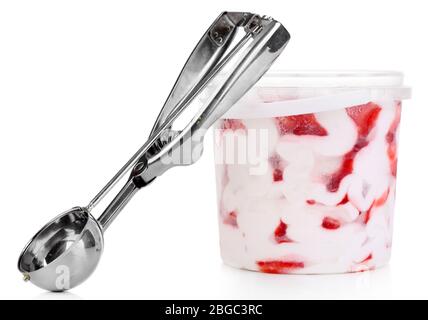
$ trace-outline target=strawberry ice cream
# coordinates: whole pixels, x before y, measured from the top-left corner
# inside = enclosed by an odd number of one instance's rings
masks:
[[[384,265],[390,260],[397,165],[397,140],[402,102],[395,99],[378,99],[355,105],[344,105],[340,108],[320,112],[262,118],[223,119],[218,122],[215,132],[215,144],[221,252],[225,263],[234,267],[270,273],[298,273],[305,274],[355,272],[374,269]],[[259,107],[290,99],[286,94],[267,95],[259,94]],[[239,143],[247,148],[253,148],[259,152],[242,151]],[[239,160],[239,153],[246,155]]]

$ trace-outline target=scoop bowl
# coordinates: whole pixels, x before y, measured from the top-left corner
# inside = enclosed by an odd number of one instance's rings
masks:
[[[24,280],[30,281],[38,287],[51,291],[62,291],[70,289],[78,285],[88,278],[95,269],[101,256],[103,249],[103,230],[97,221],[85,208],[79,207],[75,207],[63,213],[55,218],[42,228],[32,239],[23,250],[18,261],[18,267],[24,276]]]

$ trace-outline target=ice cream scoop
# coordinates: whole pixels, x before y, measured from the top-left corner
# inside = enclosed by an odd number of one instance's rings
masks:
[[[86,207],[75,207],[57,217],[40,230],[23,250],[18,262],[18,267],[25,279],[44,289],[52,291],[62,291],[75,287],[89,277],[96,267],[103,251],[103,233],[135,193],[172,167],[192,164],[201,156],[203,148],[203,137],[207,129],[254,85],[281,53],[290,37],[285,28],[272,18],[249,13],[237,12],[224,12],[214,22],[198,43],[187,61],[158,117],[147,141],[94,198]],[[216,83],[216,89],[208,101],[199,108],[184,128],[180,130],[173,130],[172,127],[177,119],[183,117],[183,112],[212,81]],[[97,220],[89,213],[128,171],[132,171],[127,182]],[[244,29],[243,36],[237,36],[240,29]]]

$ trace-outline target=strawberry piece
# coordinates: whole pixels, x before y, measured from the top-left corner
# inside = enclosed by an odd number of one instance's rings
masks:
[[[276,229],[275,228],[274,235],[275,241],[279,244],[284,243],[288,243],[293,242],[286,234],[286,233],[288,226],[289,225],[285,224],[281,219],[280,222]]]
[[[276,182],[283,181],[283,171],[279,169],[274,169],[273,174],[273,181]]]
[[[316,203],[316,201],[312,199],[309,199],[305,201],[308,203],[306,204],[311,205],[315,205]]]
[[[352,151],[349,151],[343,158],[343,160],[341,166],[338,171],[332,174],[326,186],[328,191],[332,192],[336,192],[339,188],[341,182],[343,178],[349,174],[351,174],[353,170],[353,163],[356,152]]]
[[[336,229],[340,228],[341,224],[340,221],[331,217],[325,217],[322,222],[322,227],[329,230],[336,230]]]
[[[390,159],[390,169],[392,176],[396,177],[397,173],[397,164],[398,164],[396,155],[394,153],[394,156],[391,156]]]
[[[284,163],[280,156],[277,154],[276,154],[269,158],[270,165],[272,166],[273,170],[273,181],[276,182],[283,181],[284,175]]]
[[[237,214],[236,211],[233,211],[229,213],[223,221],[224,224],[229,225],[235,228],[238,228],[237,218]]]
[[[349,199],[347,194],[346,193],[344,197],[337,205],[337,206],[342,205],[343,205],[349,202]]]
[[[325,128],[320,125],[316,119],[314,114],[303,114],[305,115],[300,115],[280,117],[276,118],[277,127],[281,135],[292,134],[300,136],[304,135],[327,136],[328,134]]]
[[[396,112],[395,117],[392,124],[386,136],[386,141],[389,143],[395,141],[396,137],[396,132],[399,126],[401,115],[401,102],[397,102],[396,107]]]
[[[353,119],[357,126],[359,135],[365,137],[368,135],[375,125],[377,119],[381,109],[378,105],[372,102],[369,103],[352,107],[346,109],[348,115]]]
[[[390,162],[390,166],[391,174],[395,177],[396,177],[397,169],[397,147],[396,132],[398,128],[400,122],[401,112],[401,102],[398,102],[396,106],[396,112],[394,120],[386,135],[386,141],[388,145],[387,154]]]
[[[374,207],[378,207],[383,206],[386,202],[389,196],[389,187],[379,198],[375,199],[370,207],[365,213],[365,215],[363,219],[363,221],[366,225],[368,223],[372,215],[372,210]]]
[[[372,214],[373,204],[372,204],[368,210],[364,213],[363,220],[364,224],[367,224],[368,223],[370,219]]]
[[[265,273],[280,274],[284,274],[289,272],[292,270],[304,268],[304,262],[298,261],[273,260],[269,261],[257,261],[257,265],[258,265],[260,271]]]
[[[359,262],[355,262],[355,265],[351,268],[351,272],[363,272],[376,269],[375,268],[375,267],[369,265],[371,260],[373,259],[373,256],[371,252],[368,256]]]
[[[371,260],[372,260],[373,257],[372,254],[369,254],[367,257],[360,262],[361,264],[366,263]]]
[[[376,269],[375,266],[370,266],[370,261],[373,259],[372,254],[369,254],[365,259],[360,262],[355,263],[355,265],[351,267],[351,268],[350,272],[356,273],[360,273],[374,270]]]
[[[382,196],[374,201],[374,205],[375,207],[379,207],[385,204],[387,200],[389,195],[389,190],[390,192],[389,187],[382,195]]]
[[[346,109],[347,113],[353,120],[357,126],[358,130],[358,135],[356,143],[350,151],[344,155],[341,166],[338,171],[332,174],[326,186],[328,191],[335,192],[339,189],[340,184],[344,177],[352,173],[354,160],[359,151],[368,145],[369,141],[367,140],[367,136],[374,127],[381,109],[377,104],[370,102],[369,103],[352,107]]]
[[[224,119],[222,123],[221,129],[225,130],[229,129],[233,131],[239,130],[240,129],[245,130],[246,128],[246,127],[242,121],[238,119]]]

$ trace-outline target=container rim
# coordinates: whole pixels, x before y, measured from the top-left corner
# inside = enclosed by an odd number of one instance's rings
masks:
[[[393,101],[402,101],[411,97],[411,88],[403,85],[403,72],[394,71],[343,70],[339,71],[331,70],[322,70],[314,71],[310,70],[296,71],[271,70],[264,75],[249,93],[236,103],[222,118],[240,119],[251,118],[265,118],[312,113],[341,109],[348,106],[361,105],[372,101],[392,106]],[[289,97],[275,99],[282,96]]]
[[[300,88],[377,88],[399,88],[403,87],[403,81],[404,77],[403,73],[398,71],[376,70],[286,70],[274,69],[268,71],[259,81],[255,86],[260,88],[267,87]]]

